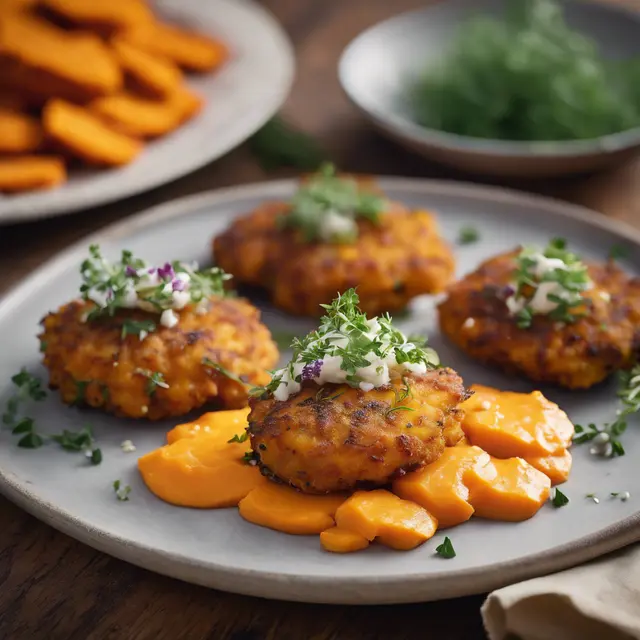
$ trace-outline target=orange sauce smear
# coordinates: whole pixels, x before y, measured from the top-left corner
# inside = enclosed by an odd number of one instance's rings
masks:
[[[475,384],[474,395],[463,404],[465,440],[455,447],[448,448],[438,460],[393,482],[390,490],[355,491],[352,495],[307,495],[267,480],[256,467],[245,463],[241,457],[250,450],[249,441],[240,442],[247,426],[248,409],[207,413],[194,422],[178,425],[167,434],[168,444],[141,457],[138,462],[140,472],[148,488],[159,498],[174,505],[202,508],[238,507],[240,515],[249,522],[289,534],[302,535],[319,534],[322,547],[330,552],[345,553],[364,549],[374,540],[394,549],[408,550],[418,546],[433,536],[438,528],[452,527],[474,517],[516,522],[533,517],[548,499],[551,485],[566,481],[571,470],[571,456],[568,450],[574,429],[565,413],[537,391],[527,394],[500,391]]]

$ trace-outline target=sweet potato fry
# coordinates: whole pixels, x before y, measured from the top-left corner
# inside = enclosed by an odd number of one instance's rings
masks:
[[[171,95],[170,101],[174,109],[181,114],[181,122],[185,122],[199,113],[204,103],[203,99],[201,97],[184,86],[182,86]]]
[[[42,141],[42,127],[37,119],[13,110],[0,107],[0,153],[23,153],[35,151],[40,145]]]
[[[66,178],[66,169],[62,159],[54,156],[20,156],[16,157],[0,159],[0,192],[17,192],[37,189],[52,188],[64,182]]]
[[[74,100],[86,100],[116,91],[122,84],[122,72],[109,49],[97,36],[89,33],[77,34],[69,33],[33,16],[19,13],[0,14],[0,76],[11,85],[23,87],[29,91],[49,93],[52,97],[62,96]]]
[[[52,13],[55,17],[73,25],[95,30],[102,34],[109,34],[115,31],[153,20],[153,14],[147,5],[141,0],[40,0],[40,6]]]
[[[167,24],[158,22],[143,23],[122,32],[122,39],[149,52],[169,59],[187,70],[203,72],[214,69],[225,61],[228,56],[228,51],[224,44],[208,37]]]
[[[182,74],[179,68],[171,61],[155,57],[149,53],[116,37],[111,43],[116,59],[135,87],[154,97],[164,97],[177,90],[182,80]]]
[[[183,112],[169,100],[162,101],[146,99],[129,93],[121,93],[100,98],[90,103],[88,108],[108,124],[128,135],[144,138],[151,138],[161,136],[178,127],[182,121]]]
[[[115,166],[124,165],[130,162],[138,155],[142,148],[142,142],[110,129],[96,116],[86,109],[60,100],[51,100],[46,106],[43,112],[43,121],[45,132],[52,140],[78,157],[90,163],[102,165]]]

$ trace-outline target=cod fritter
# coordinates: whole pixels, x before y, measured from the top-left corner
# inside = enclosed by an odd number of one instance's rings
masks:
[[[271,379],[267,371],[277,362],[278,352],[268,330],[260,321],[258,310],[242,299],[214,298],[205,313],[196,313],[192,304],[179,311],[180,321],[172,329],[159,325],[141,341],[137,335],[122,336],[124,320],[142,321],[155,317],[142,311],[120,310],[112,317],[106,316],[87,322],[82,322],[94,304],[75,300],[42,319],[43,331],[39,336],[44,354],[44,365],[49,369],[49,387],[59,389],[63,401],[69,404],[86,404],[123,417],[157,419],[180,416],[209,402],[228,409],[240,408],[248,404],[247,386],[223,373],[227,372],[251,385],[264,385]],[[202,364],[205,357],[221,366],[221,370]]]
[[[536,382],[554,384],[572,389],[587,388],[601,381],[614,371],[630,367],[637,358],[640,345],[640,279],[628,277],[612,260],[604,264],[588,263],[587,269],[594,286],[583,294],[590,302],[586,314],[572,323],[558,323],[543,315],[535,315],[530,328],[520,329],[505,304],[505,291],[514,273],[516,250],[493,258],[481,264],[479,268],[450,287],[447,299],[439,305],[440,326],[443,333],[469,355],[483,362],[498,366],[508,373],[520,374]]]
[[[270,203],[262,206],[252,213],[236,220],[227,231],[213,239],[214,261],[227,272],[233,273],[237,282],[266,289],[276,306],[292,314],[317,317],[323,313],[320,305],[333,299],[338,293],[357,286],[362,311],[371,315],[404,308],[410,300],[418,295],[442,291],[451,280],[454,272],[454,257],[447,243],[440,237],[435,219],[429,212],[421,210],[410,211],[398,203],[390,203],[386,212],[380,213],[378,225],[366,219],[357,220],[358,236],[353,244],[304,241],[301,231],[294,229],[281,229],[278,219],[290,209],[288,203]]]
[[[313,383],[305,383],[301,391],[285,401],[252,398],[250,402],[249,431],[252,447],[258,458],[263,472],[308,493],[325,493],[386,484],[395,478],[436,460],[447,446],[454,446],[463,436],[460,424],[464,413],[456,407],[467,397],[461,378],[451,369],[436,369],[421,375],[408,375],[384,387],[365,392],[346,385],[328,385],[320,387]],[[410,394],[399,402],[408,383]]]

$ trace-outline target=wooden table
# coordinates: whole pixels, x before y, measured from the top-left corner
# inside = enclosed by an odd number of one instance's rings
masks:
[[[479,612],[482,596],[437,603],[389,607],[346,607],[294,604],[237,596],[196,587],[150,573],[97,552],[48,527],[0,497],[0,640],[81,640],[111,638],[153,639],[268,640],[380,640],[431,637],[446,640],[476,640],[484,637]],[[399,11],[424,5],[424,0],[265,0],[265,4],[278,16],[293,39],[298,57],[298,77],[283,114],[293,123],[317,136],[340,166],[347,170],[375,173],[461,179],[473,179],[433,165],[402,150],[375,134],[343,97],[336,78],[336,61],[345,45],[364,28]],[[244,146],[221,160],[180,181],[132,199],[68,217],[0,229],[0,293],[62,248],[96,229],[160,202],[205,189],[287,175],[280,172],[265,175]],[[640,162],[632,162],[597,176],[529,184],[509,184],[578,202],[640,228]]]

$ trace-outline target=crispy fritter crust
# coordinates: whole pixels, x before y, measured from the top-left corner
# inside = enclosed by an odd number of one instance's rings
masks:
[[[181,310],[179,323],[171,329],[160,325],[141,342],[136,334],[121,338],[123,321],[148,319],[150,315],[140,311],[121,311],[111,318],[81,322],[93,304],[74,300],[42,319],[43,330],[39,337],[44,350],[44,364],[49,370],[51,388],[60,390],[63,401],[69,404],[86,404],[123,417],[157,419],[182,415],[209,402],[214,402],[225,409],[240,408],[247,405],[247,388],[218,371],[202,365],[203,358],[207,357],[250,384],[263,385],[271,379],[267,371],[275,365],[279,354],[267,328],[260,322],[258,310],[242,299],[212,299],[209,311],[199,316],[191,306]],[[138,369],[162,373],[169,388],[156,387],[154,394],[149,393],[149,380]]]
[[[380,215],[380,225],[359,219],[359,236],[355,244],[305,243],[298,231],[279,229],[277,219],[289,209],[287,203],[268,203],[246,216],[237,219],[227,231],[214,239],[213,246],[216,264],[234,275],[238,282],[268,289],[275,305],[292,314],[318,316],[323,314],[319,304],[327,303],[339,293],[357,285],[361,310],[370,315],[403,308],[414,296],[442,291],[451,280],[454,270],[454,258],[449,246],[439,235],[436,221],[430,213],[421,210],[411,211],[396,203],[391,203],[387,212]]]
[[[283,402],[272,399],[250,399],[249,431],[253,450],[259,455],[263,472],[308,493],[324,493],[347,490],[360,486],[368,487],[387,484],[391,479],[436,460],[447,446],[454,446],[463,436],[460,423],[464,413],[456,408],[467,396],[461,378],[451,369],[437,369],[420,376],[412,375],[405,377],[411,392],[405,399],[401,399],[405,383],[400,379],[384,387],[367,392],[344,385],[327,385],[322,388],[307,382],[301,391]],[[395,406],[412,408],[390,411]]]
[[[447,299],[439,305],[440,326],[443,333],[469,355],[485,363],[496,365],[508,373],[520,374],[536,382],[554,384],[572,389],[587,388],[603,380],[613,371],[631,366],[637,357],[640,345],[640,279],[628,277],[614,262],[587,265],[594,287],[585,294],[591,301],[592,306],[587,315],[570,324],[557,323],[542,315],[535,315],[530,329],[519,329],[504,303],[504,287],[510,283],[517,250],[494,257],[481,264],[478,269],[450,287]]]

